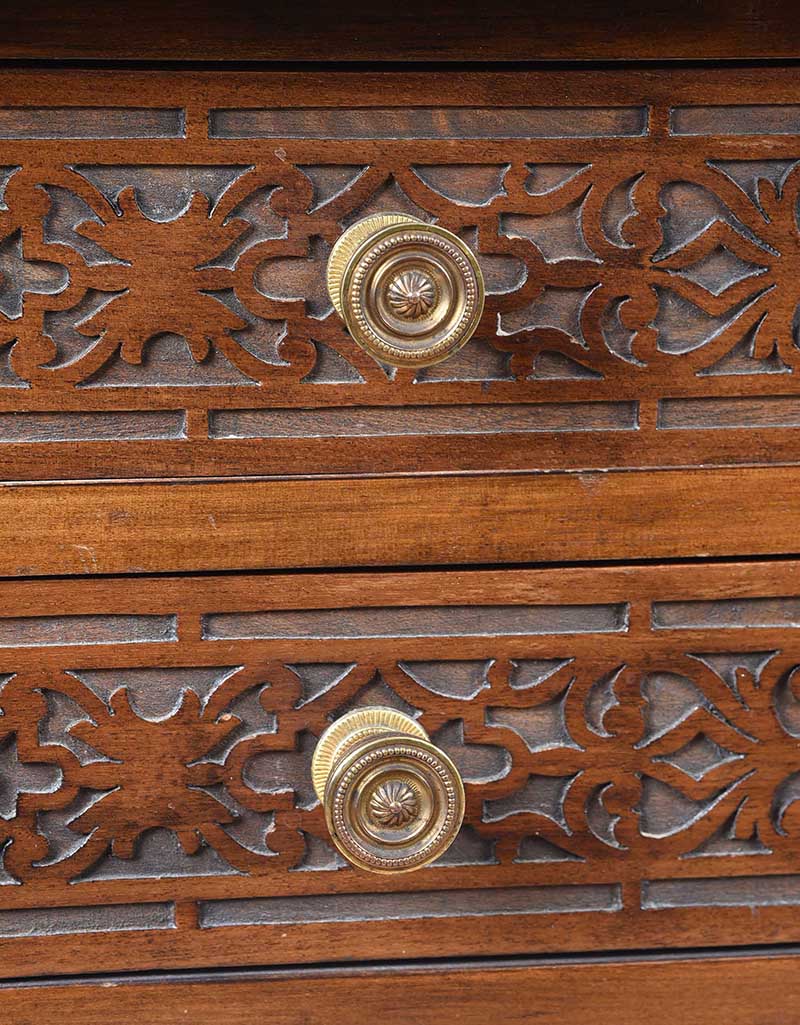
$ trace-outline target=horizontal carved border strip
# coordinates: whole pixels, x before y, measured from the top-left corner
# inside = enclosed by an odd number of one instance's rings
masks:
[[[800,95],[792,74],[779,70],[438,75],[435,98],[425,75],[36,72],[1,72],[0,253],[0,479],[266,474],[518,469],[537,470],[797,463],[799,340],[794,264],[800,172],[796,132]],[[488,303],[475,337],[457,356],[437,367],[393,372],[369,359],[344,332],[325,291],[324,270],[333,243],[354,219],[394,209],[449,227],[475,250],[487,281]]]
[[[103,949],[104,968],[362,958],[379,943],[382,957],[467,956],[489,942],[494,953],[698,945],[711,929],[718,945],[797,941],[800,695],[800,563],[786,562],[522,571],[125,579],[0,583],[0,784],[0,950],[7,975],[82,970],[86,949]],[[347,868],[332,850],[309,778],[310,756],[322,728],[342,711],[365,704],[388,704],[414,715],[457,762],[467,785],[465,829],[441,863],[412,875],[377,877]],[[173,623],[167,643],[132,633],[111,640],[96,633],[99,616]],[[503,635],[490,625],[478,636],[462,615],[469,606],[480,616],[514,608],[531,632]],[[320,632],[265,634],[264,623],[316,617]],[[428,629],[393,631],[389,622],[412,624],[420,609],[430,609]],[[63,643],[28,644],[45,622]],[[381,615],[380,636],[349,629]],[[69,935],[82,938],[81,957],[63,953]],[[227,638],[208,627],[226,620]],[[456,615],[445,632],[442,611]]]

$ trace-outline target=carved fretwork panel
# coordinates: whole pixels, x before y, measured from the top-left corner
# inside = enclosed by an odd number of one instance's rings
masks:
[[[797,85],[776,70],[746,90],[731,70],[724,85],[687,74],[597,74],[585,85],[579,76],[532,75],[436,78],[435,88],[412,76],[310,78],[282,75],[4,75],[0,130],[0,470],[7,478],[268,473],[430,469],[626,467],[797,461],[800,300],[797,269],[800,150],[796,143]],[[345,228],[364,215],[391,210],[405,212],[456,231],[475,251],[487,282],[487,308],[473,340],[457,355],[432,369],[395,371],[372,360],[348,336],[327,295],[324,272],[331,248]],[[55,105],[58,82],[70,104]]]
[[[8,974],[25,974],[52,935],[120,936],[128,965],[202,963],[234,963],[366,956],[370,944],[380,943],[383,957],[425,956],[434,942],[442,953],[469,955],[473,929],[496,938],[500,952],[697,944],[713,921],[715,943],[797,942],[800,763],[800,650],[797,643],[797,564],[399,575],[234,578],[221,587],[215,578],[2,585],[0,629],[0,944]],[[346,865],[332,847],[310,777],[311,755],[323,729],[346,710],[365,705],[392,706],[416,718],[458,765],[467,790],[463,832],[438,864],[410,875],[374,876]],[[325,923],[336,935],[335,950],[325,947]]]

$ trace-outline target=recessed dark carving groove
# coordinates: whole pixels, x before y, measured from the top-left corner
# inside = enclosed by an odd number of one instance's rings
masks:
[[[790,597],[748,598],[729,600],[672,602],[654,602],[652,617],[654,629],[695,629],[702,628],[725,629],[784,627],[800,627],[800,598]]]
[[[400,435],[440,435],[635,430],[637,425],[637,403],[601,403],[454,407],[411,406],[392,409],[368,409],[234,410],[210,411],[209,435],[218,438],[317,437],[374,437]]]
[[[64,615],[62,616],[14,617],[0,618],[0,647],[26,647],[115,643],[134,643],[175,641],[176,635],[176,616],[124,615]],[[86,556],[91,562],[91,551]]]
[[[185,413],[181,411],[143,411],[139,412],[34,413],[0,413],[0,443],[31,443],[88,441],[150,439],[176,439],[185,437]]]
[[[701,907],[794,906],[800,904],[800,876],[780,875],[708,879],[657,880],[642,883],[642,907],[651,909]]]
[[[6,938],[41,937],[61,935],[175,928],[175,912],[173,903],[162,902],[158,903],[32,909],[0,910],[0,937]]]
[[[800,130],[800,105],[787,104],[783,105],[755,104],[751,105],[734,105],[675,107],[671,112],[671,129],[674,135],[736,136],[741,135],[796,135]]]
[[[647,109],[641,106],[607,108],[595,107],[575,108],[445,107],[331,108],[213,109],[209,115],[209,134],[211,138],[230,139],[266,138],[271,139],[504,139],[637,137],[645,134],[647,127]]]
[[[178,139],[184,136],[184,112],[178,108],[86,107],[14,108],[0,108],[0,139]]]
[[[790,396],[771,396],[755,398],[742,398],[666,399],[659,402],[659,427],[663,429],[709,429],[795,427],[800,426],[800,399]]]
[[[626,630],[626,609],[625,605],[573,606],[542,606],[513,606],[428,607],[396,609],[351,609],[298,612],[288,611],[210,614],[204,618],[204,637],[208,639],[333,637],[436,636],[469,636],[592,633],[620,632]]]
[[[488,915],[527,915],[590,912],[614,912],[620,907],[619,887],[599,884],[593,886],[535,887],[492,890],[450,891],[398,894],[334,895],[287,899],[275,898],[203,902],[200,906],[200,923],[203,928],[250,925],[283,924],[287,925],[308,922],[391,920],[462,917],[480,917]]]

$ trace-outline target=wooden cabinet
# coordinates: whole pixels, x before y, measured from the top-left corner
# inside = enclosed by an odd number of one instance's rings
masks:
[[[791,66],[657,65],[433,68],[270,66],[294,46],[288,18],[270,45],[248,37],[246,16],[187,41],[185,68],[130,62],[129,41],[87,40],[108,67],[9,64],[19,58],[80,58],[74,27],[33,40],[30,15],[17,12],[19,39],[0,45],[0,594],[0,1018],[25,1025],[60,1015],[88,1022],[245,1022],[268,1009],[277,1022],[347,1020],[579,1022],[600,1011],[631,1023],[793,1021],[800,781],[800,569],[798,204],[800,195],[800,86]],[[464,825],[443,857],[416,872],[375,874],[352,867],[338,852],[310,772],[319,736],[346,712],[375,706],[403,712],[452,760],[465,786]],[[333,246],[360,218],[395,214],[451,232],[476,263],[487,294],[471,340],[449,359],[426,367],[389,366],[364,352],[334,309],[327,272]],[[540,57],[631,57],[594,24],[567,49],[553,36]],[[708,57],[752,56],[758,41],[731,22]],[[496,58],[528,16],[517,10],[497,29]],[[177,30],[171,14],[150,12],[165,47]],[[202,63],[227,58],[237,37],[249,68]],[[653,15],[630,34],[651,56]],[[440,297],[434,274],[412,321]],[[319,59],[324,34],[310,38],[307,57]],[[361,57],[358,35],[339,61]]]

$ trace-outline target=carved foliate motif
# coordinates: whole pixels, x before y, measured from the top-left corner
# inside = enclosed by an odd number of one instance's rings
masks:
[[[0,693],[0,768],[5,872],[13,879],[32,882],[41,877],[94,878],[128,861],[132,878],[154,832],[173,834],[184,873],[219,871],[263,873],[302,867],[310,843],[327,844],[326,825],[309,779],[315,739],[341,710],[377,702],[413,714],[457,765],[466,785],[466,829],[492,849],[494,862],[532,861],[531,837],[552,857],[591,863],[594,858],[646,850],[654,859],[791,852],[797,844],[795,804],[800,798],[798,664],[776,651],[688,655],[661,665],[609,664],[602,673],[571,657],[411,664],[266,665],[201,673],[163,671],[163,686],[172,696],[171,707],[154,715],[136,696],[137,670],[105,674],[102,686],[85,671],[11,675]],[[383,826],[404,825],[415,813],[416,794],[399,781],[373,793],[368,812]],[[463,678],[478,671],[482,686],[471,700],[460,693]],[[302,696],[313,680],[331,677],[331,685]]]
[[[371,798],[369,804],[369,811],[371,816],[378,824],[388,827],[397,827],[402,826],[414,820],[418,815],[418,797],[414,789],[409,783],[395,780],[377,788]]]
[[[590,90],[577,89],[569,108],[553,85],[533,76],[537,104],[523,106],[508,80],[472,80],[483,102],[463,107],[459,96],[429,96],[419,80],[396,79],[417,100],[386,108],[366,78],[342,87],[336,102],[319,108],[302,81],[284,76],[237,76],[234,94],[216,80],[131,78],[131,87],[104,79],[110,107],[33,108],[20,101],[1,109],[10,133],[0,171],[0,430],[7,480],[43,473],[26,444],[101,441],[89,460],[79,448],[49,446],[52,476],[63,478],[231,473],[364,473],[378,465],[392,471],[594,469],[796,462],[798,339],[797,251],[800,162],[789,86],[759,82],[766,100],[709,105],[700,79],[678,103],[668,76],[615,81],[609,106],[604,72]],[[325,277],[343,233],[371,217],[421,222],[420,231],[449,231],[476,256],[487,295],[470,342],[438,364],[415,367],[392,353],[354,343],[335,311]],[[429,324],[446,297],[403,275],[388,288],[384,313],[414,331]],[[26,74],[7,81],[8,96],[22,95]]]
[[[800,654],[797,649],[797,565],[770,563],[426,574],[411,587],[406,574],[334,575],[231,577],[221,592],[219,578],[104,580],[95,588],[51,580],[27,589],[23,606],[7,583],[3,596],[14,616],[0,618],[0,934],[21,957],[30,936],[38,943],[58,929],[117,930],[173,931],[162,939],[174,952],[196,942],[212,963],[222,928],[238,957],[263,956],[251,929],[263,929],[276,959],[289,957],[281,934],[322,922],[343,926],[341,957],[363,956],[352,939],[372,943],[378,925],[402,921],[391,957],[422,951],[436,918],[452,953],[476,950],[469,937],[497,928],[512,946],[536,942],[540,949],[572,949],[576,933],[599,948],[614,948],[635,929],[653,943],[683,944],[704,934],[717,906],[727,910],[714,925],[721,943],[744,935],[794,941],[800,890]],[[424,739],[393,742],[396,768],[351,790],[367,828],[389,843],[416,829],[433,807],[408,759],[412,750],[448,758],[464,783],[463,825],[434,861],[410,874],[377,876],[349,865],[332,841],[331,820],[320,801],[338,742],[335,723],[367,724],[376,709]],[[374,753],[371,740],[340,766],[342,779]],[[478,592],[484,605],[464,604]]]
[[[19,380],[44,389],[59,382],[119,385],[324,383],[321,345],[350,367],[351,380],[386,382],[385,371],[353,346],[332,314],[324,282],[328,254],[345,226],[367,213],[397,210],[450,227],[474,248],[487,282],[487,310],[475,337],[509,356],[520,391],[558,358],[562,379],[579,379],[590,371],[605,379],[642,379],[642,371],[694,376],[789,372],[797,366],[797,297],[793,288],[800,160],[721,160],[700,152],[690,166],[640,167],[624,152],[575,166],[508,162],[495,180],[475,181],[469,202],[448,187],[482,169],[477,163],[418,168],[399,163],[366,164],[322,205],[308,175],[318,169],[281,162],[279,166],[77,166],[8,170],[0,219],[0,344],[12,344],[11,367]],[[400,316],[419,317],[433,302],[428,283],[401,279],[390,287],[390,301]],[[172,355],[157,346],[164,336],[179,339]],[[150,368],[150,374],[113,370],[120,363]],[[187,369],[176,378],[174,362],[184,347]]]

